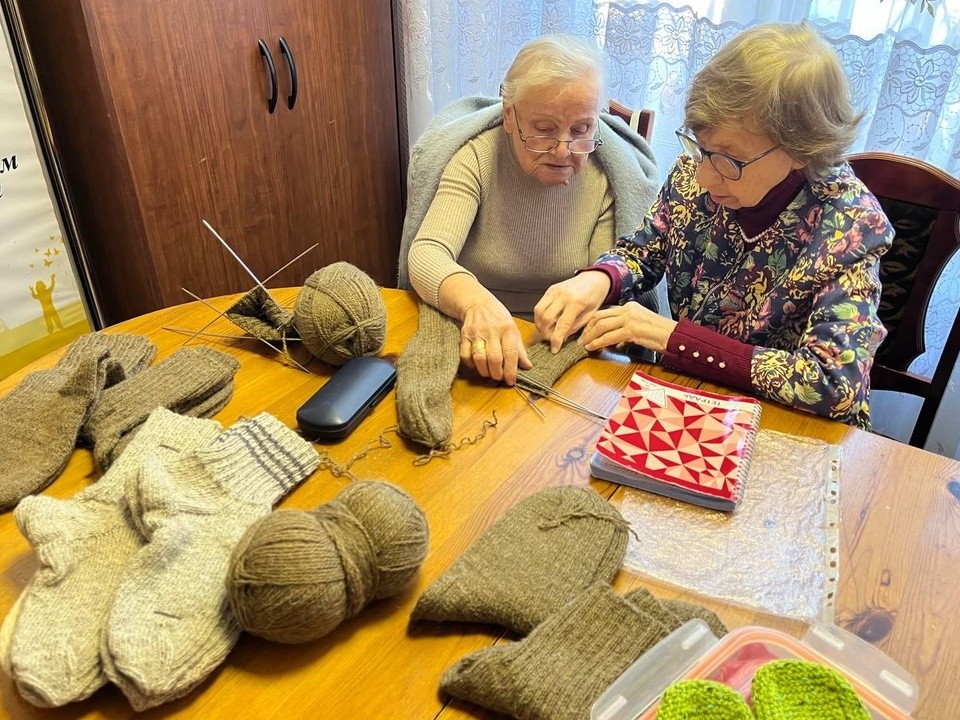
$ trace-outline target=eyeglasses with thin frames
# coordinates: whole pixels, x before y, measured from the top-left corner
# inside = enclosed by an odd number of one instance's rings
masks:
[[[544,154],[552,152],[562,143],[566,143],[570,154],[585,155],[594,152],[602,143],[602,139],[598,137],[590,138],[578,138],[563,140],[553,137],[536,135],[532,136],[525,135],[520,127],[520,119],[515,105],[513,109],[516,115],[519,137],[528,151],[539,154]]]
[[[770,154],[780,146],[776,145],[752,159],[745,161],[741,161],[724,154],[705,150],[687,129],[682,128],[675,131],[685,154],[699,164],[707,157],[715,171],[726,179],[737,181],[742,177],[743,169]]]

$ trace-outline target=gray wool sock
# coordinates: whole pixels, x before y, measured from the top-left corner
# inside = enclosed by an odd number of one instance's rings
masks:
[[[428,304],[421,303],[417,330],[397,362],[397,379],[396,383],[398,424],[402,435],[430,449],[440,448],[451,440],[453,429],[453,412],[450,391],[460,363],[460,330],[456,322]]]
[[[634,603],[634,592],[620,597],[607,585],[601,583],[591,587],[546,619],[522,640],[474,652],[462,659],[444,673],[440,685],[444,692],[479,706],[523,720],[582,720],[589,717],[591,706],[607,687],[642,654],[670,633],[672,629]],[[636,596],[643,598],[649,594],[641,590]]]
[[[627,525],[616,509],[588,487],[565,486],[545,489],[520,501],[475,541],[454,563],[423,592],[412,612],[412,619],[419,620],[477,622],[497,624],[524,635],[543,620],[596,582],[610,582],[621,564],[627,547]]]
[[[13,678],[21,695],[36,706],[55,707],[84,699],[106,682],[100,659],[100,642],[113,594],[123,577],[127,561],[145,542],[133,524],[123,497],[125,483],[137,474],[145,454],[154,453],[165,459],[210,442],[222,429],[214,421],[189,418],[159,408],[152,413],[128,449],[101,479],[65,501],[44,496],[26,497],[13,512],[19,528],[40,557],[40,567],[4,621],[0,637],[0,655],[5,669]]]
[[[551,353],[549,341],[541,341],[527,347],[527,353],[532,365],[530,370],[518,370],[518,376],[517,385],[538,394],[543,394],[542,387],[552,387],[564,372],[577,362],[587,357],[589,353],[574,340],[568,340],[556,354]]]
[[[275,504],[319,465],[317,450],[274,417],[263,412],[251,420],[239,421],[201,450],[180,456],[166,465],[156,457],[146,457],[138,480],[128,483],[126,495],[134,520],[149,542],[132,557],[112,603],[100,649],[106,675],[117,684],[138,711],[181,697],[198,685],[224,660],[239,636],[240,628],[229,610],[226,581],[231,553],[248,527],[259,518],[269,514]]]
[[[95,459],[99,467],[106,469],[118,456],[131,435],[136,432],[154,409],[160,405],[178,413],[195,416],[208,416],[222,408],[232,395],[233,377],[241,365],[231,356],[209,347],[183,347],[162,361],[135,376],[104,391],[82,430],[84,436],[93,442]]]
[[[105,387],[137,373],[152,360],[157,350],[146,337],[124,334],[94,333],[79,337],[67,350],[55,367],[30,374],[0,401],[0,510],[10,509],[27,495],[41,491],[61,473],[73,450],[81,427]]]
[[[256,337],[270,341],[282,340],[294,332],[293,322],[294,316],[293,310],[283,308],[259,285],[236,301],[224,314],[234,324]]]

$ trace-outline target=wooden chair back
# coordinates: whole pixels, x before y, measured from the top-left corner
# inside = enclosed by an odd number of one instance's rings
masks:
[[[648,109],[642,109],[634,111],[615,100],[611,99],[609,102],[609,110],[612,115],[619,117],[623,120],[649,143],[651,141],[653,132],[653,124],[655,117],[655,111]]]

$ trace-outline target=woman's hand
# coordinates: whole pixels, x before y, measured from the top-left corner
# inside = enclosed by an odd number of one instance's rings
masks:
[[[549,287],[534,309],[534,321],[541,336],[550,341],[552,352],[558,352],[567,338],[586,324],[592,314],[600,307],[610,290],[610,278],[602,271],[584,271],[572,278]]]
[[[596,312],[588,321],[582,334],[578,341],[588,352],[623,343],[633,343],[654,351],[662,353],[666,351],[669,338],[677,324],[674,320],[662,316],[632,300],[622,306],[610,307]]]
[[[527,369],[532,368],[522,337],[512,316],[503,304],[471,275],[464,273],[457,273],[444,280],[440,288],[440,308],[444,313],[461,321],[461,361],[482,376],[515,385],[518,368]]]

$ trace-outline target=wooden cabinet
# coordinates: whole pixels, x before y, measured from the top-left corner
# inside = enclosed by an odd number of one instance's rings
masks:
[[[51,122],[51,129],[79,221],[81,240],[93,266],[93,283],[111,322],[188,300],[181,287],[205,297],[249,289],[254,283],[200,222],[206,218],[262,279],[316,242],[321,246],[277,276],[272,285],[299,285],[314,270],[337,260],[351,261],[383,285],[394,285],[402,215],[396,93],[390,0],[354,0],[342,4],[309,0],[20,0],[19,6]],[[273,113],[267,112],[272,83],[258,44],[262,40],[276,68],[278,102]],[[290,56],[295,64],[298,89],[294,109],[288,107],[292,78]],[[281,36],[290,48],[289,56],[281,52]]]

